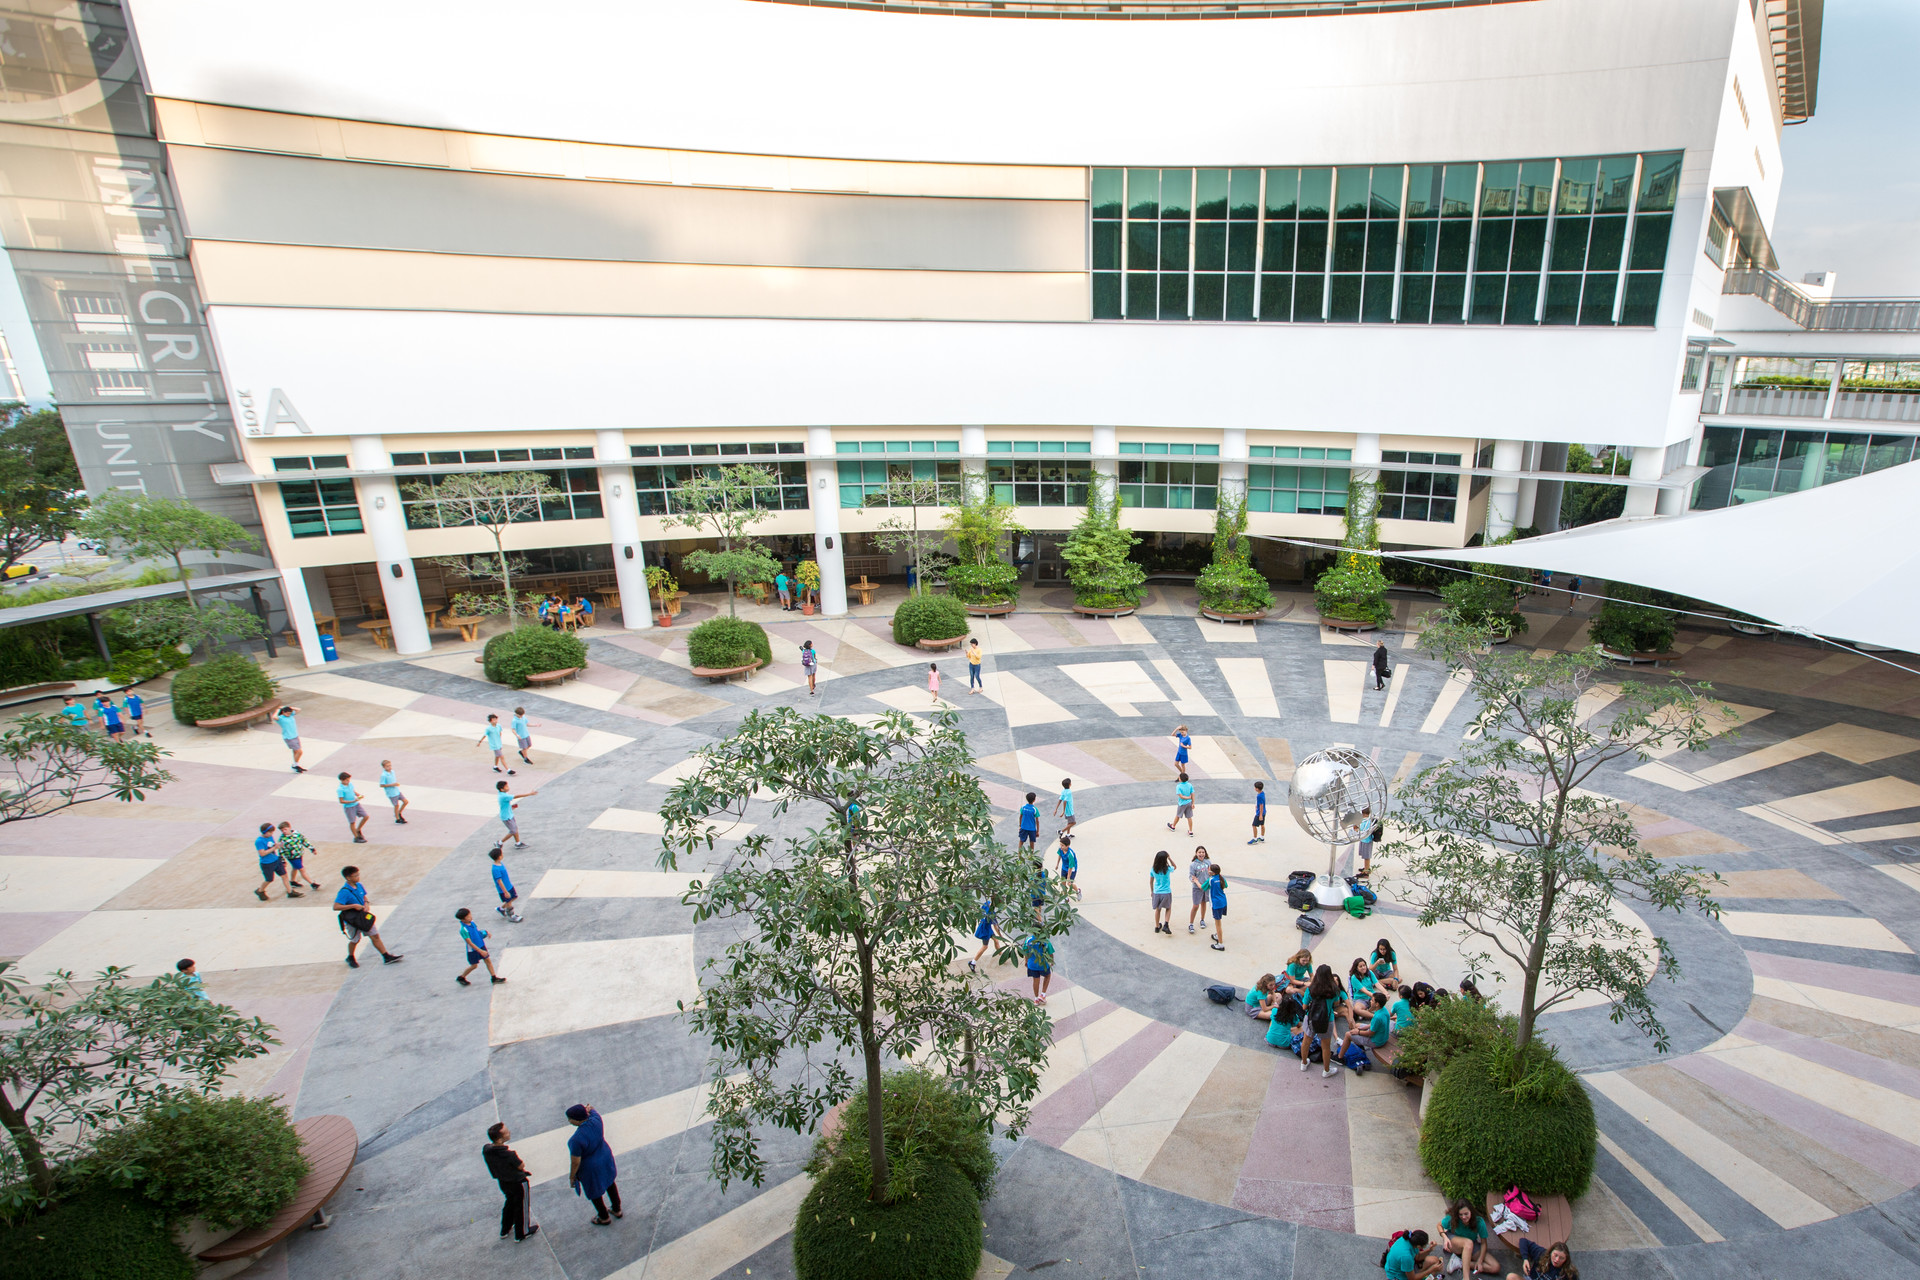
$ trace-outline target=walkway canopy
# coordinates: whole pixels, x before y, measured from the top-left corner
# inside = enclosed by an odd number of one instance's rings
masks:
[[[1920,464],[1908,464],[1741,506],[1674,516],[1610,521],[1503,546],[1414,553],[1414,558],[1495,563],[1599,580],[1632,583],[1701,600],[1766,620],[1786,630],[1920,653]]]
[[[4,596],[0,596],[0,629],[81,616],[87,617],[102,661],[112,661],[98,620],[100,615],[128,605],[186,595],[186,585],[176,581],[72,596],[44,603],[6,607]],[[262,583],[280,581],[279,570],[265,569],[194,579],[191,583],[196,596],[217,595],[243,588],[250,593],[255,612],[265,624],[266,613],[258,591]],[[273,656],[275,649],[270,630],[265,637],[269,656]]]

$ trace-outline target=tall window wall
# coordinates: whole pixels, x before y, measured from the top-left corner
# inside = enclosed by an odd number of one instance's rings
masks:
[[[1693,508],[1713,509],[1762,500],[1779,494],[1796,492],[1909,462],[1917,455],[1913,435],[1815,430],[1785,430],[1761,427],[1711,427],[1704,428],[1699,464],[1710,469],[1695,485]]]
[[[1247,472],[1247,507],[1252,512],[1343,515],[1346,510],[1350,472],[1347,468],[1316,465],[1323,460],[1350,460],[1351,449],[1284,446],[1253,446]]]
[[[994,495],[1000,501],[1022,506],[1084,507],[1092,474],[1092,462],[1046,455],[1091,454],[1091,443],[1058,441],[989,441],[985,475]],[[1022,459],[1021,454],[1038,455]]]
[[[355,483],[350,477],[301,481],[282,481],[279,486],[291,536],[297,539],[364,532],[364,527],[358,506]],[[306,472],[349,468],[345,454],[307,457],[278,457],[273,462],[275,472]]]
[[[1378,514],[1381,518],[1448,523],[1455,521],[1458,501],[1459,476],[1454,474],[1384,470],[1380,473]],[[1382,453],[1383,463],[1426,466],[1460,466],[1461,454],[1389,450]]]
[[[1095,169],[1091,177],[1093,312],[1095,319],[1224,320],[1652,326],[1655,321],[1682,153],[1662,153],[1478,163],[1247,169]]]

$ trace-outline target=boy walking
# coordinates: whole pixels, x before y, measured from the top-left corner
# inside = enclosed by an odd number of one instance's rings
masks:
[[[513,775],[516,771],[508,767],[504,755],[502,731],[497,714],[489,714],[482,738],[476,741],[476,746],[484,742],[493,753],[493,772]]]
[[[1072,848],[1072,836],[1063,834],[1059,838],[1058,856],[1059,862],[1059,876],[1066,882],[1069,893],[1077,893],[1077,856]]]
[[[1264,781],[1256,781],[1254,785],[1255,789],[1255,807],[1252,822],[1252,836],[1246,844],[1250,845],[1264,843],[1267,811],[1267,798],[1264,792]]]
[[[516,707],[510,726],[515,736],[520,759],[530,765],[534,763],[527,754],[532,744],[530,733],[531,727],[542,727],[536,722],[530,722],[526,717],[525,707]]]
[[[78,702],[71,696],[63,696],[61,714],[65,716],[75,728],[86,730],[90,725],[90,719],[86,707]]]
[[[354,952],[362,938],[370,939],[375,949],[381,953],[385,964],[397,963],[405,958],[402,954],[390,952],[381,939],[375,915],[367,909],[369,897],[368,890],[359,880],[359,867],[350,865],[342,868],[344,883],[336,895],[333,910],[337,913],[341,928],[348,938],[346,963],[351,967],[360,967]]]
[[[1037,851],[1038,827],[1038,812],[1034,802],[1037,798],[1037,792],[1028,792],[1019,814],[1019,841],[1022,851]]]
[[[351,773],[342,771],[338,776],[337,798],[342,807],[355,843],[368,843],[363,834],[364,827],[370,819],[362,802],[364,798],[351,783]]]
[[[1214,929],[1211,946],[1213,950],[1224,951],[1224,918],[1227,913],[1226,883],[1219,867],[1214,863],[1210,868],[1208,886]]]
[[[152,738],[150,730],[144,730],[143,717],[143,700],[138,693],[130,690],[124,694],[124,702],[131,725],[131,735],[135,738],[140,737],[144,731],[147,737]]]
[[[489,973],[491,983],[498,984],[507,981],[498,975],[494,969],[490,953],[486,946],[487,931],[480,929],[472,919],[470,910],[464,907],[457,910],[455,918],[459,923],[459,933],[466,946],[467,967],[455,979],[460,985],[470,986],[468,975],[477,967],[484,964]]]
[[[312,879],[310,874],[304,871],[304,858],[308,852],[318,853],[303,835],[295,831],[289,821],[282,821],[279,825],[278,843],[281,855],[291,867],[290,884],[299,884],[303,879],[311,887],[317,889],[322,887],[320,883]]]
[[[526,845],[522,839],[517,820],[513,813],[518,801],[538,794],[537,789],[526,793],[510,793],[508,784],[504,781],[496,783],[500,819],[508,832],[514,839],[516,850],[524,849]]]
[[[500,904],[496,909],[497,913],[514,923],[521,923],[523,918],[517,911],[517,891],[503,862],[503,847],[497,844],[490,849],[491,875]]]
[[[1056,805],[1055,817],[1063,817],[1064,823],[1061,832],[1063,842],[1071,833],[1075,825],[1074,805],[1070,778],[1063,778],[1061,785],[1062,789]]]
[[[261,877],[264,883],[255,887],[255,897],[264,902],[270,900],[266,890],[276,877],[281,878],[287,898],[299,898],[305,896],[294,889],[288,878],[287,864],[281,853],[274,835],[274,826],[270,821],[261,824],[255,843]]]
[[[1166,824],[1168,831],[1176,830],[1176,825],[1184,815],[1187,822],[1190,838],[1194,836],[1193,811],[1194,789],[1186,773],[1181,771],[1176,787],[1176,812],[1173,821]]]
[[[498,1183],[504,1198],[500,1236],[504,1240],[511,1231],[517,1242],[539,1233],[540,1226],[530,1220],[530,1174],[521,1158],[507,1144],[512,1135],[505,1123],[496,1123],[486,1130],[489,1142],[483,1146],[482,1155],[489,1173]]]
[[[283,744],[289,749],[292,759],[292,771],[299,773],[306,772],[301,763],[303,752],[296,719],[298,708],[290,705],[283,705],[275,714],[274,719],[282,734]]]
[[[395,824],[407,824],[403,814],[409,802],[398,785],[391,760],[382,760],[379,782],[385,797],[393,808]]]
[[[113,702],[110,694],[101,694],[96,701],[96,709],[100,716],[103,727],[110,741],[118,739],[125,731],[125,725],[122,719],[121,709]]]
[[[1025,953],[1027,971],[1032,983],[1033,997],[1036,1004],[1045,1006],[1047,993],[1050,986],[1052,964],[1055,951],[1050,939],[1030,935],[1022,949]]]

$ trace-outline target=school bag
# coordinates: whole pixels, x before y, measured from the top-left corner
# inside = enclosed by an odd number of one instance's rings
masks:
[[[1324,933],[1325,925],[1318,917],[1303,911],[1295,920],[1296,927],[1306,934],[1317,935]]]
[[[1307,1034],[1304,1028],[1295,1030],[1290,1040],[1289,1051],[1296,1054],[1300,1052],[1302,1036]],[[1312,1038],[1307,1052],[1310,1057],[1319,1052],[1321,1045],[1320,1035],[1314,1034]]]
[[[1214,984],[1206,987],[1206,995],[1214,1003],[1220,1005],[1228,1005],[1235,1000],[1237,993],[1234,987],[1223,984]]]
[[[1344,1066],[1356,1072],[1364,1072],[1372,1067],[1372,1060],[1364,1047],[1356,1042],[1350,1042],[1338,1057],[1338,1061]]]
[[[1301,911],[1311,911],[1317,909],[1319,905],[1316,895],[1303,884],[1289,883],[1287,898],[1290,908]]]
[[[1288,882],[1290,888],[1296,884],[1310,884],[1317,878],[1313,871],[1297,870],[1289,873]]]
[[[1377,903],[1377,893],[1358,877],[1347,877],[1346,880],[1351,894],[1361,897],[1370,908]]]
[[[1371,908],[1363,897],[1356,895],[1349,895],[1344,899],[1343,910],[1351,917],[1355,919],[1366,919],[1371,913]]]
[[[1381,1256],[1380,1265],[1383,1270],[1394,1243],[1408,1235],[1408,1231],[1401,1230],[1393,1233],[1389,1238],[1388,1248]]]
[[[1509,1188],[1503,1196],[1503,1201],[1507,1208],[1517,1216],[1529,1222],[1536,1221],[1539,1215],[1539,1206],[1521,1188],[1516,1185]]]

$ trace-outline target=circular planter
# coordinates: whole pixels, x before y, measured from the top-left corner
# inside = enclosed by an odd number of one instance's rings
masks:
[[[1656,665],[1676,660],[1681,655],[1671,650],[1655,652],[1651,651],[1637,651],[1630,653],[1620,653],[1602,646],[1601,651],[1605,657],[1615,662],[1630,665]]]
[[[1199,610],[1200,616],[1218,621],[1242,623],[1258,622],[1268,617],[1268,611],[1264,610],[1251,613],[1229,613],[1217,611],[1203,606]]]
[[[1729,627],[1737,633],[1749,636],[1765,636],[1772,632],[1773,628],[1735,620],[1728,620]]]
[[[1072,612],[1081,616],[1096,618],[1111,618],[1134,615],[1138,606],[1129,606],[1117,608],[1098,608],[1090,606],[1084,606],[1076,603],[1071,606]]]
[[[1012,600],[986,604],[968,603],[964,605],[967,613],[974,617],[1003,617],[1015,611],[1016,605]]]
[[[1333,619],[1321,615],[1318,619],[1319,626],[1337,631],[1353,631],[1360,632],[1377,630],[1379,625],[1371,621],[1359,620]]]
[[[921,639],[915,642],[917,647],[929,651],[938,651],[956,648],[965,643],[967,637],[962,635],[946,639]]]

